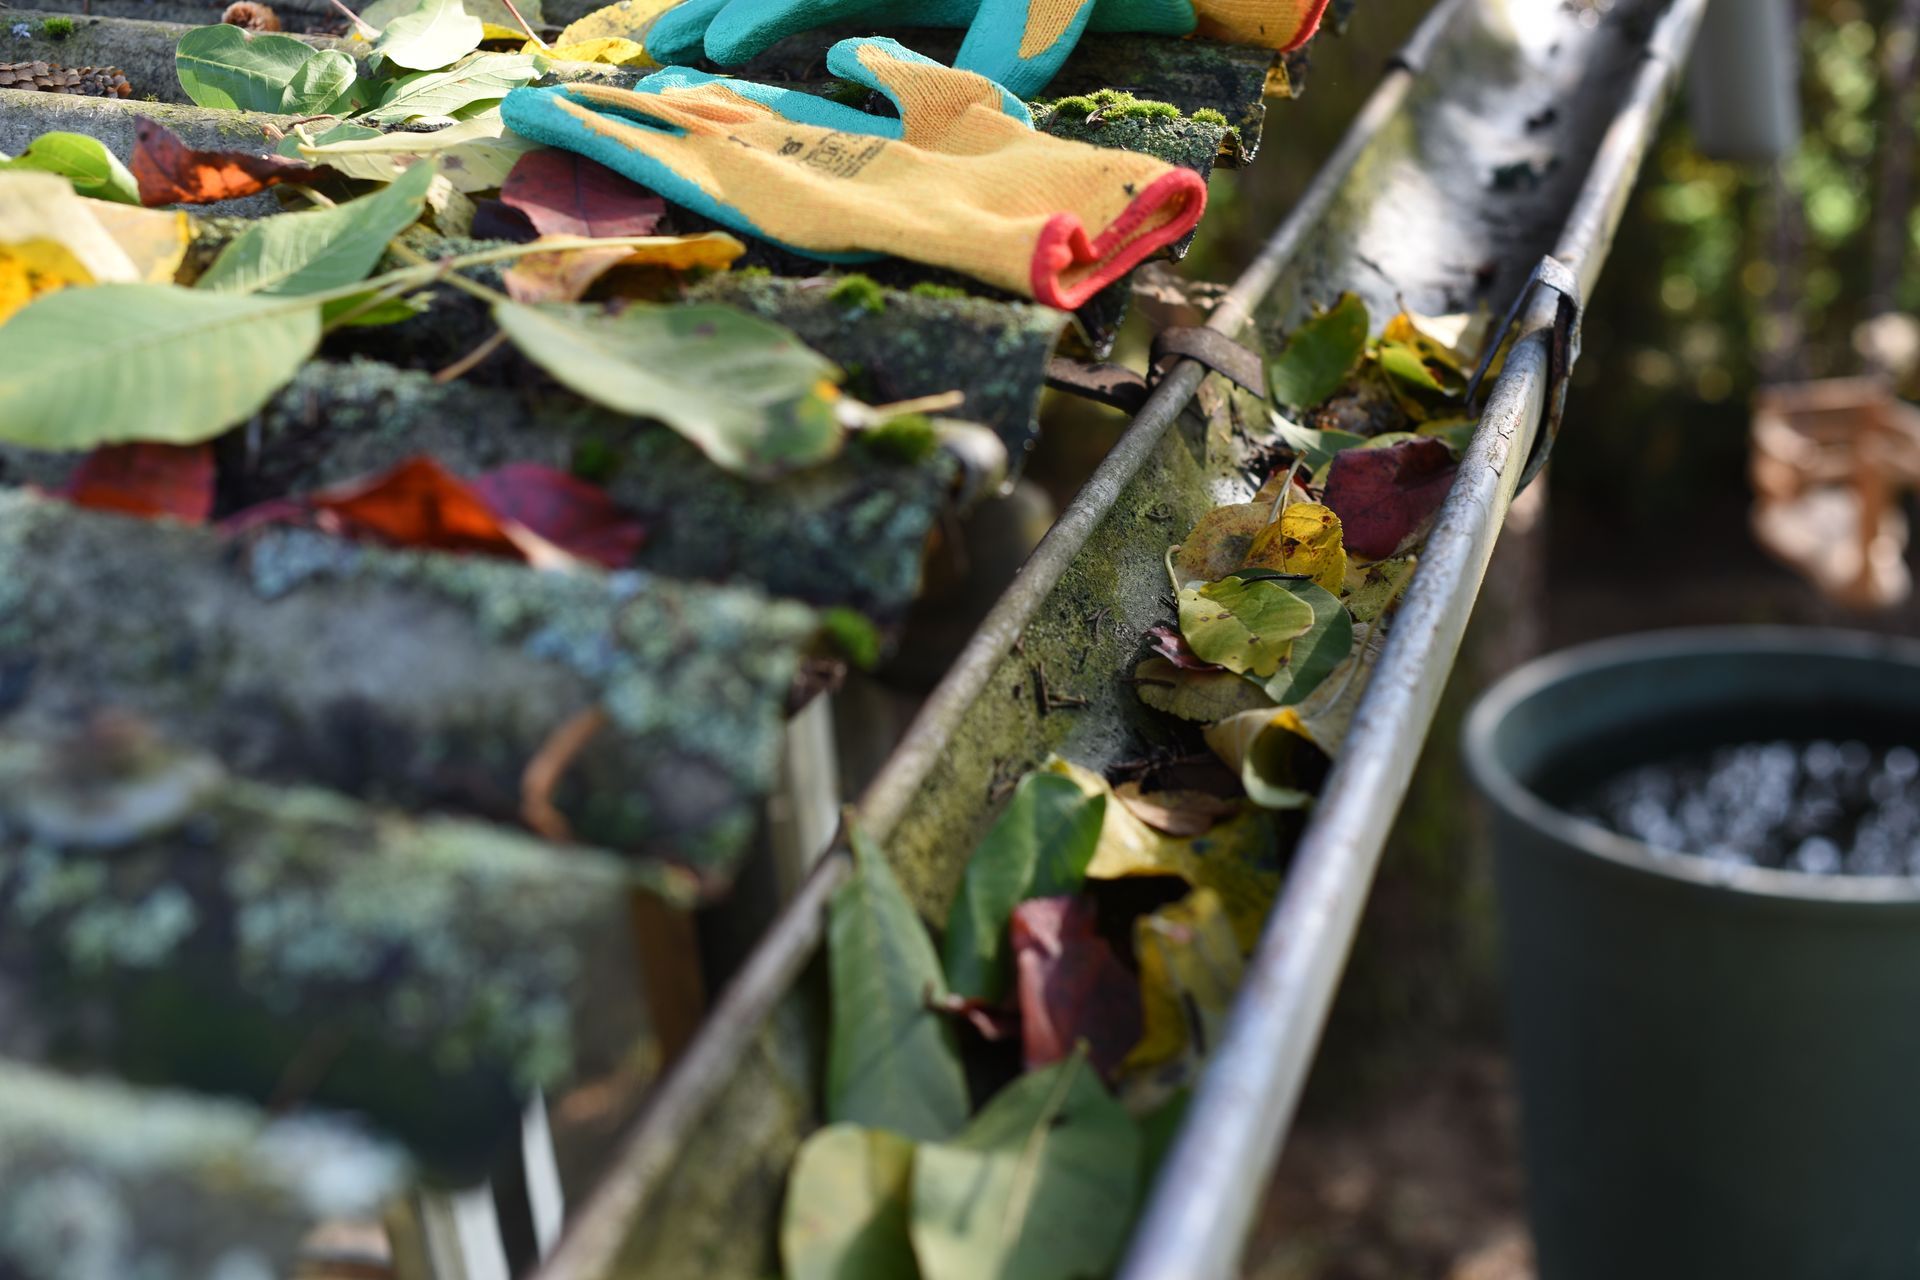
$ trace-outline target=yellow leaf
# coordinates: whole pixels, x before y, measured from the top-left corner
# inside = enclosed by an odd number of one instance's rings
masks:
[[[1280,884],[1280,857],[1276,834],[1265,815],[1247,811],[1219,823],[1204,835],[1180,839],[1157,832],[1123,804],[1100,775],[1056,756],[1042,767],[1072,779],[1085,793],[1108,798],[1097,849],[1086,873],[1090,879],[1121,879],[1138,876],[1174,876],[1197,888],[1216,890],[1241,948],[1249,951],[1257,941]]]
[[[659,16],[674,6],[677,0],[621,0],[616,3],[590,13],[566,27],[560,34],[559,43],[563,45],[605,37],[618,37],[644,43],[645,34]],[[637,65],[657,65],[649,57]]]
[[[82,265],[64,247],[45,240],[34,240],[21,243],[0,245],[0,325],[35,298],[69,286],[90,284],[94,281]]]
[[[1381,343],[1401,343],[1412,347],[1423,357],[1436,359],[1462,375],[1470,373],[1486,340],[1491,321],[1491,314],[1483,305],[1478,312],[1429,317],[1400,312],[1388,321],[1378,338]]]
[[[1242,951],[1218,893],[1202,887],[1181,900],[1135,921],[1135,950],[1139,966],[1144,1024],[1144,1035],[1124,1064],[1129,1071],[1152,1067],[1187,1055],[1199,1060],[1217,1041],[1243,971]]]
[[[553,246],[553,252],[534,253],[521,258],[502,275],[508,292],[515,300],[526,303],[578,301],[604,274],[618,267],[652,267],[673,271],[699,268],[724,270],[746,251],[742,243],[726,233],[712,232],[688,236],[652,237],[640,245],[608,245],[590,238],[545,235],[533,243]]]
[[[530,41],[522,48],[522,53],[541,53],[553,60],[578,62],[599,63],[616,66],[655,66],[639,42],[620,36],[602,36],[593,38],[553,44],[544,50]]]
[[[1184,669],[1163,657],[1154,656],[1139,662],[1134,671],[1135,689],[1143,704],[1193,722],[1216,721],[1243,711],[1272,707],[1272,701],[1258,683],[1230,671]]]
[[[77,195],[68,180],[56,174],[34,171],[0,171],[0,246],[42,241],[64,248],[92,282],[137,283],[143,278],[131,257],[104,229],[89,206],[96,204]]]
[[[1293,707],[1276,710],[1252,710],[1233,715],[1206,727],[1202,733],[1210,749],[1238,773],[1249,798],[1262,807],[1275,810],[1294,810],[1309,806],[1313,795],[1299,786],[1300,748],[1309,740],[1290,727]]]
[[[1339,594],[1345,583],[1348,565],[1343,546],[1341,521],[1332,510],[1318,503],[1295,503],[1286,509],[1279,520],[1263,529],[1253,540],[1243,567],[1255,567],[1306,576],[1330,593]]]
[[[86,204],[91,215],[125,253],[138,273],[139,283],[171,284],[191,242],[192,232],[188,214],[177,210],[151,209],[102,200],[88,200]]]
[[[1225,577],[1241,567],[1254,538],[1270,519],[1273,504],[1257,502],[1217,507],[1206,512],[1174,553],[1173,567],[1181,582],[1211,582]]]
[[[489,21],[483,21],[482,42],[493,41],[524,40],[526,33],[516,26],[508,26]],[[527,42],[530,47],[522,51],[538,51],[537,46],[531,46],[531,42]]]

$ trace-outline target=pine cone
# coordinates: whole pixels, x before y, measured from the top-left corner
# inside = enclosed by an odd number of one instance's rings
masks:
[[[132,89],[123,72],[113,67],[92,67],[64,68],[59,63],[27,62],[0,63],[0,88],[122,98],[131,97]]]
[[[273,9],[257,0],[235,0],[223,12],[220,22],[259,32],[278,32],[282,30],[282,25]]]

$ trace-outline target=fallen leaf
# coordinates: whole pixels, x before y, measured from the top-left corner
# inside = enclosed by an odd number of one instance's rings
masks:
[[[619,37],[644,43],[645,34],[659,16],[679,0],[619,0],[619,2],[596,10],[570,24],[560,33],[559,42],[563,45],[598,38]]]
[[[330,176],[327,170],[275,155],[259,155],[242,151],[192,149],[162,124],[144,116],[136,117],[131,171],[138,185],[139,200],[145,205],[200,204],[248,196],[282,182],[312,183]]]
[[[1302,411],[1318,405],[1339,389],[1364,352],[1370,321],[1364,302],[1353,293],[1344,293],[1329,310],[1318,314],[1295,329],[1281,352],[1268,364],[1268,382],[1275,401],[1284,407]]]
[[[1380,337],[1382,342],[1400,343],[1411,347],[1424,358],[1435,360],[1463,375],[1469,372],[1477,361],[1491,326],[1491,313],[1483,304],[1477,312],[1428,317],[1402,311],[1391,318],[1383,328]]]
[[[1307,739],[1292,730],[1288,707],[1272,711],[1260,710],[1241,713],[1207,726],[1203,732],[1208,746],[1239,776],[1249,798],[1262,808],[1282,811],[1307,808],[1314,796],[1298,784],[1299,751]]]
[[[1346,449],[1333,460],[1323,500],[1342,521],[1346,546],[1353,553],[1369,560],[1387,559],[1422,529],[1444,500],[1458,468],[1444,442],[1431,437],[1401,441],[1385,448]]]
[[[506,465],[475,477],[472,486],[498,516],[524,526],[542,538],[574,556],[612,569],[630,566],[647,537],[642,523],[621,511],[604,489],[567,473],[538,464],[518,463]]]
[[[652,235],[665,215],[665,201],[609,168],[568,151],[544,148],[526,153],[517,162],[501,187],[501,202],[524,213],[540,234],[596,238]]]
[[[94,216],[94,210],[110,208],[105,202],[91,202],[77,195],[67,180],[53,173],[29,170],[0,172],[0,249],[9,250],[30,269],[60,276],[62,284],[128,283],[140,280],[141,270]]]
[[[894,1133],[835,1123],[810,1134],[793,1160],[780,1226],[780,1250],[785,1280],[892,1280],[917,1274],[909,1234],[910,1180],[915,1143]]]
[[[1243,565],[1255,538],[1272,518],[1274,502],[1257,500],[1249,503],[1226,505],[1214,508],[1204,514],[1174,552],[1172,562],[1175,574],[1180,582],[1212,582],[1227,576]]]
[[[1314,623],[1313,608],[1276,579],[1235,575],[1196,587],[1183,588],[1177,595],[1181,632],[1196,656],[1232,671],[1263,677],[1274,675],[1294,638],[1306,632]]]
[[[832,1011],[825,1098],[828,1119],[888,1130],[925,1142],[951,1137],[965,1124],[971,1107],[953,1029],[929,1004],[946,995],[940,964],[924,926],[905,897],[880,851],[857,825],[850,836],[856,870],[834,893],[830,907],[828,956]]]
[[[1085,1043],[1089,1061],[1103,1077],[1111,1078],[1140,1038],[1142,1029],[1139,985],[1097,931],[1093,902],[1074,896],[1031,898],[1014,909],[1009,927],[1017,968],[1025,1069],[1032,1071],[1066,1059],[1076,1044]]]
[[[495,103],[513,89],[526,84],[540,74],[534,57],[528,55],[485,53],[473,53],[444,71],[418,71],[389,83],[379,103],[356,115],[356,122],[369,125],[401,123],[423,117],[443,117],[468,113],[483,104]]]
[[[921,1145],[913,1167],[910,1233],[923,1280],[1060,1280],[1105,1274],[1116,1261],[1130,1229],[1138,1187],[1139,1137],[1127,1112],[1105,1092],[1082,1056],[1078,1054],[1052,1067],[1024,1075],[999,1092],[956,1140]]]
[[[746,251],[744,244],[725,233],[712,232],[689,236],[663,236],[638,246],[607,246],[569,236],[547,236],[534,243],[553,243],[554,251],[527,254],[501,275],[507,292],[515,301],[528,304],[577,301],[608,272],[625,267],[653,267],[672,272],[693,269],[725,270]]]
[[[1197,889],[1185,898],[1136,920],[1134,928],[1135,952],[1139,962],[1144,1035],[1125,1063],[1128,1070],[1149,1068],[1183,1058],[1197,1066],[1218,1042],[1244,968],[1242,953],[1219,896],[1210,889]]]
[[[1350,574],[1342,599],[1354,621],[1358,623],[1374,622],[1393,604],[1410,580],[1417,566],[1417,558],[1408,556],[1378,561],[1367,565],[1356,574]]]
[[[0,361],[0,440],[47,449],[86,450],[98,444],[135,440],[194,443],[221,433],[253,413],[299,369],[319,342],[320,308],[304,299],[224,294],[152,284],[103,284],[57,292],[34,301],[5,323],[6,358]],[[45,177],[72,193],[52,175],[0,175]]]
[[[420,219],[434,171],[431,164],[417,167],[387,186],[340,205],[258,219],[227,245],[196,283],[196,289],[242,294],[296,295],[326,291],[363,280],[379,262],[391,240]]]
[[[134,443],[99,447],[83,458],[61,491],[61,496],[76,506],[148,517],[169,517],[192,524],[206,523],[214,505],[215,471],[212,447],[205,443],[185,446],[149,443]]]
[[[639,42],[620,36],[601,36],[553,44],[543,50],[529,42],[521,52],[542,52],[549,60],[595,63],[617,66],[656,66]]]
[[[1325,468],[1336,454],[1345,449],[1363,445],[1367,438],[1354,433],[1331,429],[1318,429],[1299,426],[1274,413],[1272,420],[1276,436],[1291,449],[1305,467],[1306,474],[1313,475]]]
[[[185,93],[198,107],[280,113],[294,75],[310,60],[323,55],[311,46],[288,35],[251,33],[233,25],[220,23],[190,29],[179,36],[174,50],[175,72]]]
[[[430,457],[416,456],[378,474],[307,495],[303,507],[323,515],[323,524],[346,536],[377,538],[397,545],[523,558],[547,544],[570,556],[613,568],[627,566],[644,539],[644,527],[618,509],[604,491],[564,473],[532,464],[515,464],[464,483]],[[531,549],[529,532],[539,541]]]
[[[54,173],[67,179],[79,196],[133,205],[140,203],[137,184],[132,174],[102,142],[88,135],[50,130],[35,137],[24,152],[9,160],[0,160],[0,170],[32,170]]]
[[[1027,898],[1071,894],[1079,890],[1097,843],[1107,801],[1104,796],[1088,796],[1070,780],[1037,771],[1022,778],[1007,806],[967,862],[962,882],[950,908],[945,939],[945,973],[951,990],[965,996],[997,1001],[1008,989],[1011,968],[1007,924],[1017,905]]]
[[[1379,369],[1394,400],[1408,417],[1420,422],[1458,400],[1465,391],[1465,375],[1442,358],[1424,356],[1419,348],[1406,343],[1382,341],[1376,353]]]
[[[1204,661],[1193,654],[1184,637],[1173,627],[1163,624],[1149,628],[1146,634],[1151,647],[1173,665],[1182,669],[1200,672],[1221,672],[1227,670],[1217,664]]]
[[[1288,730],[1312,742],[1331,758],[1339,754],[1358,706],[1385,645],[1385,632],[1377,627],[1356,627],[1355,645],[1350,658],[1328,676],[1313,693],[1296,705],[1281,708],[1279,723]]]
[[[839,452],[847,434],[834,410],[839,370],[779,325],[722,305],[627,306],[616,314],[578,305],[549,304],[535,307],[502,300],[494,305],[493,317],[520,350],[570,390],[618,412],[658,419],[687,438],[726,471],[767,476],[822,462]]]
[[[1308,695],[1352,652],[1354,644],[1353,622],[1344,605],[1329,592],[1312,582],[1290,581],[1285,586],[1310,606],[1314,621],[1307,631],[1292,641],[1274,673],[1264,684],[1264,692],[1277,704],[1286,705],[1298,702]]]
[[[1265,568],[1292,575],[1305,576],[1328,592],[1338,593],[1344,585],[1348,570],[1341,519],[1325,506],[1317,503],[1296,503],[1287,507],[1276,521],[1264,527],[1253,540],[1240,567]]]
[[[88,208],[94,220],[125,253],[134,266],[139,282],[161,284],[172,282],[192,242],[193,229],[188,215],[184,211],[141,208],[137,205],[92,201]]]
[[[384,26],[378,39],[373,42],[372,52],[398,66],[416,70],[439,70],[477,48],[483,36],[483,25],[479,18],[468,14],[460,0],[420,0],[411,12],[395,17]]]
[[[439,172],[455,189],[468,194],[500,187],[517,162],[538,145],[507,130],[497,111],[491,111],[432,133],[361,131],[358,126],[342,126],[311,142],[298,142],[293,134],[289,138],[299,156],[355,179],[390,182],[426,158],[438,160]]]
[[[1208,723],[1247,710],[1269,708],[1274,704],[1257,681],[1215,666],[1198,669],[1184,668],[1162,657],[1145,658],[1133,671],[1136,693],[1146,705],[1190,721]]]
[[[931,1007],[944,1014],[964,1021],[988,1042],[999,1043],[1020,1033],[1020,1021],[1017,1009],[974,997],[949,994],[943,998],[929,1002]]]
[[[1176,836],[1196,836],[1206,832],[1221,819],[1239,811],[1239,800],[1194,790],[1166,790],[1143,794],[1137,781],[1130,781],[1113,788],[1114,795],[1146,824],[1163,833]]]
[[[1273,824],[1262,814],[1246,810],[1214,826],[1207,834],[1189,838],[1171,837],[1156,831],[1120,803],[1108,800],[1099,843],[1087,873],[1089,879],[1120,879],[1139,876],[1173,876],[1194,887],[1209,887],[1219,893],[1243,949],[1250,950],[1258,938],[1279,887],[1281,854]],[[1111,789],[1099,774],[1056,757],[1042,767],[1070,778],[1087,793],[1111,796]]]
[[[483,26],[499,27],[508,33],[507,38],[525,38],[518,19],[503,0],[464,0],[464,7],[469,14],[481,20]],[[367,6],[358,10],[363,21],[377,30],[383,29],[394,21],[418,9],[419,0],[373,0]],[[537,29],[546,26],[542,0],[516,0],[515,7],[523,18]]]

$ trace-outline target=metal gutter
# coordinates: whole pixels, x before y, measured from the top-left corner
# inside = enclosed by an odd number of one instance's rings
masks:
[[[1506,513],[1553,394],[1551,344],[1561,305],[1558,294],[1537,284],[1524,310],[1516,340],[1431,535],[1345,745],[1297,848],[1282,894],[1249,967],[1227,1025],[1136,1231],[1120,1280],[1211,1280],[1236,1274],[1241,1250],[1293,1117],[1386,840],[1408,786]],[[1674,86],[1707,0],[1676,0],[1662,19],[1626,104],[1608,129],[1554,254],[1577,278],[1583,298],[1598,278],[1640,166]]]

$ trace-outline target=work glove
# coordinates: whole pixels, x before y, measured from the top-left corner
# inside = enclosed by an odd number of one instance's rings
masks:
[[[584,83],[512,91],[501,105],[506,125],[527,138],[582,154],[717,222],[809,257],[844,263],[891,255],[950,269],[1069,310],[1196,225],[1205,207],[1206,187],[1199,175],[1147,156],[1059,139],[1035,132],[1024,104],[990,80],[925,59],[890,39],[842,40],[827,55],[831,72],[890,97],[899,118],[875,116],[815,95],[672,67],[656,73],[631,90]]]
[[[656,20],[643,37],[648,55],[663,63],[692,63],[703,55],[723,67],[743,62],[788,35],[834,23],[859,22],[879,26],[959,27],[968,29],[954,66],[979,73],[1026,98],[1045,88],[1085,30],[1175,36],[1198,34],[1220,40],[1287,50],[1306,42],[1316,30],[1327,0],[683,0]]]

